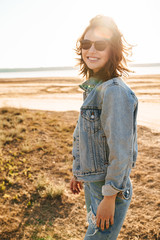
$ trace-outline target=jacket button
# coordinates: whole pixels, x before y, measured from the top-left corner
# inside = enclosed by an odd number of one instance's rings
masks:
[[[94,119],[95,117],[93,113],[91,116],[91,119]]]
[[[73,156],[74,161],[75,160],[75,156]]]
[[[74,141],[76,141],[76,138],[74,136]]]

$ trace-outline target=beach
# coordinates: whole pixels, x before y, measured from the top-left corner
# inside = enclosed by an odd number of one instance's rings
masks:
[[[80,107],[82,104],[82,92],[78,85],[83,81],[79,78],[73,77],[52,77],[45,78],[43,77],[41,78],[30,78],[0,79],[0,107],[8,106],[12,107],[34,109],[38,110],[57,111],[79,111]],[[125,80],[126,82],[132,89],[136,94],[139,100],[138,123],[139,125],[143,125],[160,132],[160,75],[138,75],[136,76],[131,76]]]
[[[81,79],[77,77],[49,78],[32,78],[0,79],[0,162],[0,168],[1,172],[0,179],[0,239],[11,240],[41,240],[79,240],[83,239],[87,228],[85,203],[83,189],[80,195],[73,195],[70,190],[69,183],[72,176],[72,137],[79,113],[79,109],[82,103],[82,90],[77,86],[81,83]],[[117,240],[136,240],[140,239],[155,240],[160,240],[159,229],[160,216],[159,211],[160,204],[159,195],[160,148],[160,75],[140,75],[124,79],[137,95],[139,101],[138,122],[138,157],[136,165],[132,170],[131,175],[131,179],[133,187],[133,194],[131,203],[124,223],[119,236]]]

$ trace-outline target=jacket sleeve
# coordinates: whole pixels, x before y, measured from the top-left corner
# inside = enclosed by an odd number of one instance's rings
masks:
[[[114,84],[114,85],[108,87],[104,92],[102,106],[101,119],[102,127],[104,131],[106,137],[109,150],[109,160],[106,177],[105,178],[105,184],[102,188],[102,195],[107,196],[113,195],[121,191],[124,191],[126,183],[130,173],[132,165],[133,139],[133,126],[134,104],[131,97],[128,96],[129,93],[122,87]]]

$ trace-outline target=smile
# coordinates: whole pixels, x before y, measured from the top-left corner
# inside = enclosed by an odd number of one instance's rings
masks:
[[[95,57],[87,57],[87,59],[91,61],[96,61],[100,59],[96,57]]]

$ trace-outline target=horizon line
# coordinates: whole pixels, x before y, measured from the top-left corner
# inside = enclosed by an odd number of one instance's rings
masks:
[[[24,67],[8,68],[0,68],[0,72],[14,72],[31,71],[38,71],[55,70],[69,70],[78,69],[78,67],[72,66],[57,66],[55,67]],[[160,63],[129,63],[128,66],[131,67],[153,67],[158,66],[156,67],[160,66]]]

